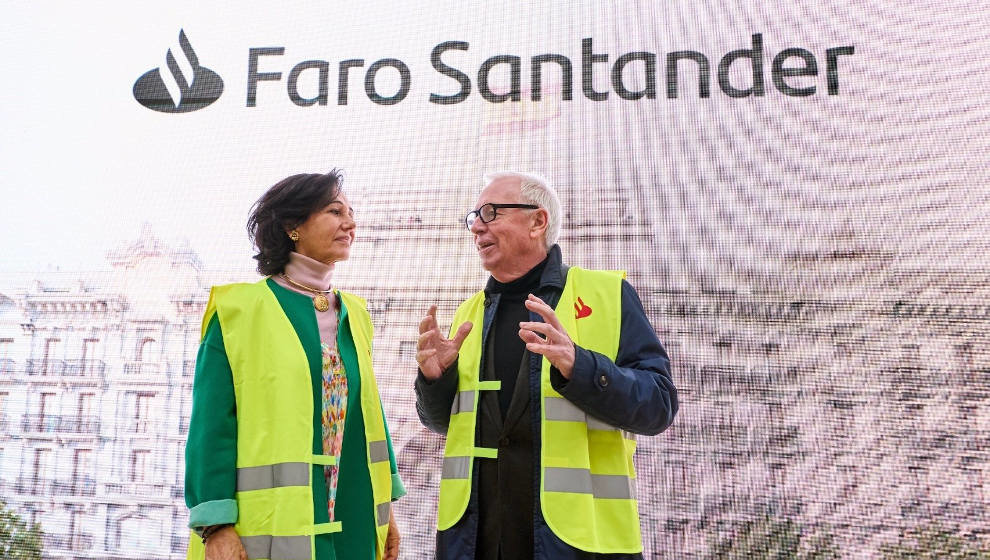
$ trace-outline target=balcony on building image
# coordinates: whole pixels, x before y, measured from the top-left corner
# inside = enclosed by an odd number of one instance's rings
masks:
[[[56,433],[67,434],[98,434],[100,430],[100,419],[96,416],[90,416],[68,415],[64,416],[43,414],[26,414],[22,419],[21,430],[26,434],[52,434]]]
[[[29,375],[34,376],[55,376],[62,375],[65,369],[65,360],[41,359],[28,359],[26,362],[25,372]]]
[[[48,496],[52,494],[53,486],[55,481],[47,478],[32,477],[30,478],[18,478],[14,486],[16,493],[24,495],[41,496]]]
[[[157,500],[171,502],[172,498],[172,485],[154,483],[138,482],[115,482],[115,483],[105,483],[105,489],[108,496],[130,496],[139,497],[146,500]]]
[[[46,552],[71,551],[85,551],[93,548],[95,541],[93,534],[78,532],[70,534],[45,532],[43,535],[42,540]]]
[[[107,366],[103,360],[87,359],[74,359],[72,360],[64,360],[64,370],[63,375],[68,376],[100,376],[104,374]]]
[[[91,497],[96,495],[96,481],[88,477],[82,477],[66,481],[53,481],[51,488],[55,496],[70,496]]]
[[[167,363],[163,362],[139,361],[130,361],[123,364],[123,372],[125,377],[139,377],[151,379],[162,382],[166,381],[161,377],[168,371]]]
[[[3,359],[0,359],[0,380],[1,382],[4,378],[11,377],[17,373],[17,369],[15,360],[7,358]]]
[[[59,432],[77,434],[99,434],[101,424],[98,416],[92,416],[69,415],[62,416],[59,425]]]
[[[22,431],[26,434],[39,433],[48,434],[52,434],[60,430],[61,421],[61,417],[56,415],[40,414],[25,414],[22,419]]]
[[[125,433],[138,435],[147,434],[152,435],[160,432],[158,423],[151,419],[141,417],[139,418],[128,418],[124,420],[123,428]]]

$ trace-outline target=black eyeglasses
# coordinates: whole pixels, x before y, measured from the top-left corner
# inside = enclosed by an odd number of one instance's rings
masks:
[[[489,223],[499,215],[497,211],[500,209],[510,208],[531,209],[538,209],[540,206],[529,204],[504,204],[488,203],[475,210],[468,212],[464,219],[464,223],[469,230],[471,228],[476,219],[480,219],[483,223]]]

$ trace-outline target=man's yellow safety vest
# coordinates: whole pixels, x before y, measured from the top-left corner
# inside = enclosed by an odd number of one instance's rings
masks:
[[[635,491],[635,473],[633,458],[636,444],[633,436],[586,413],[554,390],[551,384],[549,361],[543,358],[540,380],[541,447],[540,458],[540,501],[545,522],[561,540],[577,549],[597,553],[635,553],[643,551]],[[497,449],[476,447],[476,425],[481,391],[500,390],[500,381],[480,381],[484,291],[475,294],[458,308],[449,333],[455,333],[462,323],[469,321],[475,325],[461,347],[458,359],[458,388],[451,411],[444,456],[440,489],[438,524],[440,530],[448,529],[461,519],[469,502],[474,457],[484,460],[497,459]],[[555,312],[573,342],[580,347],[600,353],[614,361],[618,350],[621,321],[621,296],[623,272],[597,271],[571,267]]]
[[[235,528],[250,559],[315,560],[315,535],[342,531],[341,522],[315,524],[311,479],[314,465],[334,465],[334,456],[313,454],[313,394],[309,361],[292,325],[265,279],[257,283],[217,286],[212,289],[203,322],[201,338],[214,314],[218,317],[233,378],[237,415],[237,485],[235,497],[239,514]],[[377,558],[382,559],[391,511],[391,478],[390,459],[381,406],[370,353],[373,329],[364,299],[344,292],[338,292],[347,311],[358,358],[361,380],[360,404],[364,420],[368,462],[376,514]],[[199,536],[191,533],[186,559],[204,559],[205,548]]]

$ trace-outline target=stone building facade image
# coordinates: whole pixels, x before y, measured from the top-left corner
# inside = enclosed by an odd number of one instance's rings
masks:
[[[673,230],[632,209],[642,206],[634,189],[619,190],[571,208],[561,243],[567,260],[586,267],[625,268],[672,359],[682,413],[665,435],[638,439],[638,490],[647,558],[705,558],[714,544],[750,522],[794,522],[807,534],[826,538],[846,557],[869,557],[913,528],[936,524],[973,539],[987,538],[990,526],[984,514],[990,504],[990,349],[987,333],[990,273],[953,269],[953,263],[932,263],[926,268],[881,266],[884,256],[849,247],[820,254],[794,253],[780,256],[784,273],[765,273],[755,280],[738,268],[720,269],[748,289],[724,289],[699,270],[719,270],[720,264],[692,262],[692,232]],[[183,456],[201,318],[211,284],[253,279],[247,254],[243,271],[208,269],[189,246],[160,239],[147,227],[137,237],[109,251],[106,266],[96,272],[56,271],[0,276],[0,493],[10,508],[43,527],[46,559],[183,559],[188,515],[183,500]],[[413,190],[362,201],[369,209],[351,261],[338,266],[334,283],[368,299],[375,327],[375,365],[402,475],[410,494],[396,508],[403,531],[403,558],[418,558],[431,551],[443,439],[425,430],[416,419],[412,386],[417,322],[430,303],[438,304],[441,324],[448,324],[457,305],[485,282],[461,224]],[[594,206],[608,208],[611,221],[583,217]],[[473,195],[446,204],[469,208]]]

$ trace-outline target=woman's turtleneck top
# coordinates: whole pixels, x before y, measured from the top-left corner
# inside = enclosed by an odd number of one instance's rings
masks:
[[[284,269],[284,274],[294,282],[320,290],[330,290],[331,286],[334,264],[327,264],[295,252],[290,252],[289,260]],[[338,324],[338,311],[336,298],[331,294],[326,294],[331,306],[326,312],[315,311],[319,328],[321,341],[331,347],[336,347],[336,339]],[[271,278],[280,286],[311,298],[316,298],[314,293],[298,287],[289,282],[281,275],[276,275]]]

